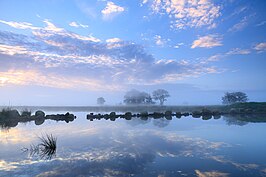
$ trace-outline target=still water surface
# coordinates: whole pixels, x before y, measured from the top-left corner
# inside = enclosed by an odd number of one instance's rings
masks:
[[[218,119],[203,120],[199,118],[183,117],[179,119],[174,117],[172,120],[150,118],[146,121],[135,117],[131,120],[119,119],[115,121],[103,120],[87,121],[85,112],[76,112],[77,119],[70,123],[47,120],[41,125],[37,126],[34,122],[20,123],[15,127],[8,129],[2,129],[0,132],[0,176],[21,176],[25,177],[30,176],[36,176],[40,177],[51,176],[67,176],[71,177],[76,176],[197,176],[201,177],[210,176],[239,176],[243,177],[248,176],[266,176],[266,122],[257,123],[245,122],[230,118],[223,117]],[[57,138],[57,149],[56,156],[50,160],[46,160],[21,150],[39,142],[39,137],[46,134],[51,134]],[[48,115],[52,112],[46,112]]]

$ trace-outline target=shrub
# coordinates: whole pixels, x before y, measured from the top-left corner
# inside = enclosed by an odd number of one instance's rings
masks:
[[[31,115],[31,111],[30,111],[26,109],[22,111],[21,114],[22,117],[30,117]]]

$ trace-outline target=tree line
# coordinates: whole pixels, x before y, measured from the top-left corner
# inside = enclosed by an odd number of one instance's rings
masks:
[[[167,102],[167,98],[171,96],[170,95],[167,90],[162,89],[158,89],[152,92],[152,95],[148,93],[139,91],[134,89],[132,90],[127,92],[124,97],[124,103],[128,105],[140,104],[144,104],[151,105],[156,103],[156,101],[159,101],[159,104],[162,105],[163,105],[166,100]]]
[[[124,101],[123,99],[124,104],[129,105],[151,105],[156,104],[156,101],[159,101],[159,105],[163,105],[166,100],[167,102],[167,98],[171,96],[170,95],[168,91],[163,89],[158,89],[152,92],[152,94],[146,92],[135,90],[137,89],[133,89],[129,91],[124,95]],[[105,101],[106,102],[104,98],[103,97],[99,97],[98,99],[97,97],[97,104],[100,105],[104,105]]]
[[[161,107],[170,95],[168,91],[163,89],[158,89],[153,91],[152,94],[134,89],[133,89],[129,91],[124,95],[124,101],[123,99],[124,104],[129,105],[152,105],[156,104],[156,101],[159,101],[159,105],[160,103]],[[247,102],[248,100],[248,96],[243,92],[226,92],[222,98],[222,103],[226,105],[230,105],[231,104]],[[105,101],[106,102],[104,98],[103,97],[99,97],[98,99],[97,97],[97,104],[100,105],[104,105]]]

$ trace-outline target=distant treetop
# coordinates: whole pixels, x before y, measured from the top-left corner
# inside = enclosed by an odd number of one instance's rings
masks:
[[[97,104],[100,105],[104,105],[105,101],[106,102],[104,98],[103,97],[99,97],[98,99],[97,97]]]
[[[124,97],[124,103],[129,105],[132,104],[153,104],[154,102],[152,101],[152,97],[150,96],[151,95],[145,92],[141,92],[137,90],[133,89],[127,92],[126,93]]]
[[[153,90],[152,96],[153,94],[153,99],[155,100],[159,100],[160,101],[160,105],[163,105],[164,103],[167,99],[165,98],[170,97],[169,93],[167,93],[169,92],[163,89],[158,89],[154,91]]]

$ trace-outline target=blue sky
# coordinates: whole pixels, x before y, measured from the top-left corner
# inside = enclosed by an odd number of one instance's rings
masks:
[[[0,105],[92,105],[96,103],[96,98],[102,96],[106,98],[107,104],[119,104],[123,99],[125,92],[133,88],[149,92],[159,88],[164,88],[168,90],[171,96],[167,104],[220,104],[223,93],[227,91],[243,91],[247,93],[251,101],[266,101],[266,11],[266,2],[262,0],[220,0],[122,0],[118,1],[96,0],[87,1],[83,0],[70,1],[65,0],[29,1],[0,0]]]

